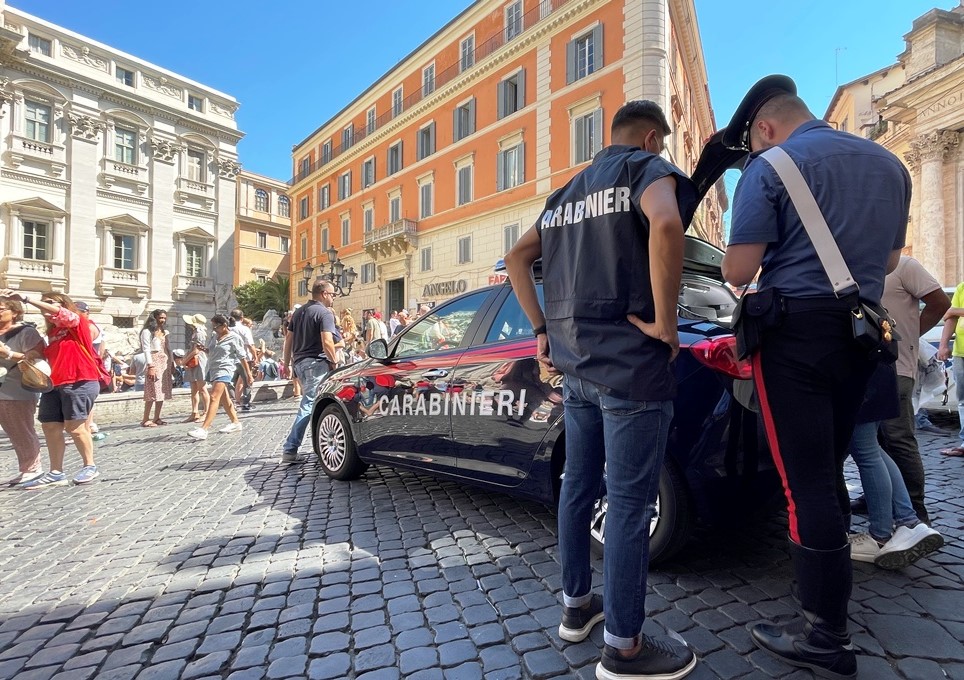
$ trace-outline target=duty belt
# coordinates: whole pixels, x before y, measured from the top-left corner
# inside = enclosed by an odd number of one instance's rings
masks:
[[[804,298],[797,298],[783,297],[783,306],[786,313],[793,313],[817,311],[844,311],[848,312],[854,309],[858,303],[858,295],[854,293],[839,298],[831,296]]]

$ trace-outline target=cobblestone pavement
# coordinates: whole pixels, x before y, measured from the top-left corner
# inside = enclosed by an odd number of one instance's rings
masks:
[[[582,644],[565,644],[558,638],[560,578],[553,512],[544,506],[425,477],[373,468],[357,483],[332,483],[311,465],[288,468],[276,463],[294,405],[289,401],[249,413],[241,435],[215,435],[200,444],[186,440],[187,424],[146,431],[134,426],[114,427],[96,452],[104,476],[91,486],[0,493],[0,678],[39,679],[289,678],[430,679],[593,677],[601,643],[601,626]],[[691,678],[805,677],[753,648],[746,623],[793,612],[783,518],[754,520],[734,530],[701,533],[674,562],[652,572],[648,627],[678,630],[703,659]],[[964,677],[964,546],[961,541],[964,510],[964,460],[941,457],[936,450],[955,441],[949,436],[923,435],[930,505],[949,544],[938,554],[896,574],[857,563],[851,616],[863,679]],[[13,457],[6,440],[0,440],[8,469]]]

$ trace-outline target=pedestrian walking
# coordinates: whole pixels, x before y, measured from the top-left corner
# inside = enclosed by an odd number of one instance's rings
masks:
[[[198,313],[193,315],[185,314],[181,317],[187,328],[188,339],[185,350],[185,354],[181,362],[184,369],[184,380],[189,383],[191,391],[191,400],[192,412],[183,422],[187,423],[198,422],[210,407],[210,396],[205,378],[206,374],[208,357],[206,352],[208,344],[207,319],[203,314]]]
[[[244,412],[251,410],[252,386],[253,385],[249,362],[257,361],[257,353],[250,325],[245,323],[245,318],[241,309],[237,308],[230,311],[229,322],[230,330],[240,338],[245,349],[245,355],[239,362],[233,375],[232,383],[234,387],[234,397],[236,402]]]
[[[879,306],[886,274],[896,267],[905,236],[911,193],[910,176],[898,158],[874,142],[836,130],[814,116],[796,93],[795,83],[786,76],[768,76],[754,85],[743,99],[722,136],[723,146],[751,152],[734,196],[730,237],[722,265],[723,275],[731,285],[746,286],[763,267],[753,299],[754,322],[744,319],[743,338],[750,338],[749,327],[759,330],[757,347],[748,346],[768,444],[783,482],[788,503],[790,550],[803,617],[782,625],[756,624],[750,632],[755,644],[790,665],[813,669],[828,678],[854,678],[857,662],[848,631],[847,609],[852,585],[852,565],[844,515],[849,513],[849,500],[843,478],[843,463],[868,381],[877,363],[856,340],[854,311],[862,301]],[[839,250],[849,272],[832,280],[799,213],[806,208],[790,198],[785,183],[802,173],[802,191],[812,195],[819,215],[829,226],[830,235],[821,241],[822,253]],[[772,155],[761,158],[761,153],[776,147]],[[780,161],[789,155],[788,168]]]
[[[207,347],[207,380],[212,386],[210,401],[202,425],[189,431],[188,435],[194,439],[203,440],[208,438],[208,432],[213,423],[219,405],[223,408],[230,420],[229,424],[220,429],[219,433],[229,433],[240,432],[242,428],[230,392],[236,370],[242,370],[249,385],[253,381],[246,359],[246,350],[239,335],[230,330],[228,318],[216,314],[212,319],[213,334]]]
[[[562,563],[563,613],[558,635],[569,643],[584,640],[596,624],[605,619],[604,650],[595,677],[606,679],[655,677],[682,678],[696,666],[696,657],[687,646],[643,633],[649,550],[649,527],[653,512],[676,388],[672,364],[679,347],[676,310],[682,270],[683,228],[695,210],[698,193],[682,172],[660,157],[670,130],[663,111],[652,101],[633,101],[616,112],[611,128],[612,144],[596,154],[591,165],[548,199],[541,217],[504,258],[510,281],[538,341],[537,359],[548,369],[563,373],[567,453],[559,504],[559,544]],[[608,504],[604,567],[604,598],[592,593],[589,531],[592,510],[606,467]],[[540,308],[531,268],[542,257],[545,312]]]
[[[87,424],[87,417],[101,389],[101,380],[104,370],[94,350],[90,323],[82,317],[72,299],[61,293],[45,293],[39,301],[11,290],[0,290],[0,299],[17,299],[40,310],[46,322],[47,346],[42,350],[51,370],[51,379],[54,389],[41,395],[37,417],[41,423],[49,458],[49,470],[41,476],[18,485],[21,489],[38,490],[53,486],[67,485],[70,481],[64,471],[65,445],[64,433],[69,434],[83,462],[83,467],[72,479],[78,485],[92,482],[99,474],[94,457],[94,443]]]
[[[313,299],[292,314],[283,350],[283,362],[291,367],[294,375],[301,380],[302,395],[294,421],[283,447],[282,463],[289,464],[302,462],[298,452],[308,425],[317,390],[325,376],[337,366],[336,350],[334,340],[336,331],[335,316],[331,309],[334,300],[335,290],[332,282],[316,280],[311,289]]]
[[[956,395],[958,403],[958,410],[961,428],[959,432],[960,445],[942,450],[943,455],[955,457],[964,456],[964,281],[957,286],[951,301],[951,306],[947,311],[944,318],[944,326],[939,346],[938,359],[942,361],[952,359],[953,373],[956,385]],[[953,337],[953,349],[950,345]]]
[[[37,329],[23,322],[24,310],[21,301],[8,297],[0,298],[0,368],[5,375],[0,375],[0,428],[7,433],[18,460],[18,474],[5,482],[5,486],[12,486],[33,480],[43,475],[43,468],[40,456],[41,448],[40,441],[35,429],[35,415],[39,394],[23,389],[21,382],[22,378],[19,362],[25,359],[43,359],[44,341]]]
[[[144,409],[141,427],[154,427],[168,424],[160,418],[165,399],[172,398],[174,358],[169,341],[169,332],[166,328],[167,310],[153,310],[146,319],[139,336],[140,350],[148,359],[144,393]],[[151,420],[152,407],[154,414]]]

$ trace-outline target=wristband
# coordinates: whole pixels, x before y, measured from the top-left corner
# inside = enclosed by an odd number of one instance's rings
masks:
[[[533,336],[537,336],[541,334],[546,334],[546,326],[547,325],[543,324],[533,329]]]

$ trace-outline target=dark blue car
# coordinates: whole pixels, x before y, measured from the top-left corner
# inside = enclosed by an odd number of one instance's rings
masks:
[[[348,480],[360,477],[370,464],[385,465],[471,484],[549,504],[557,502],[566,451],[560,376],[548,376],[536,361],[533,331],[508,282],[463,294],[435,308],[388,342],[376,340],[368,348],[369,359],[332,373],[320,389],[313,410],[311,431],[318,464],[333,479]],[[737,302],[720,277],[721,250],[687,236],[685,273],[678,308],[681,349],[676,365],[679,389],[651,532],[652,560],[667,559],[684,544],[696,519],[711,524],[726,524],[739,519],[775,495],[779,482],[752,409],[749,365],[734,358],[734,339],[727,326]],[[603,489],[590,530],[598,544],[605,540],[606,504]]]

